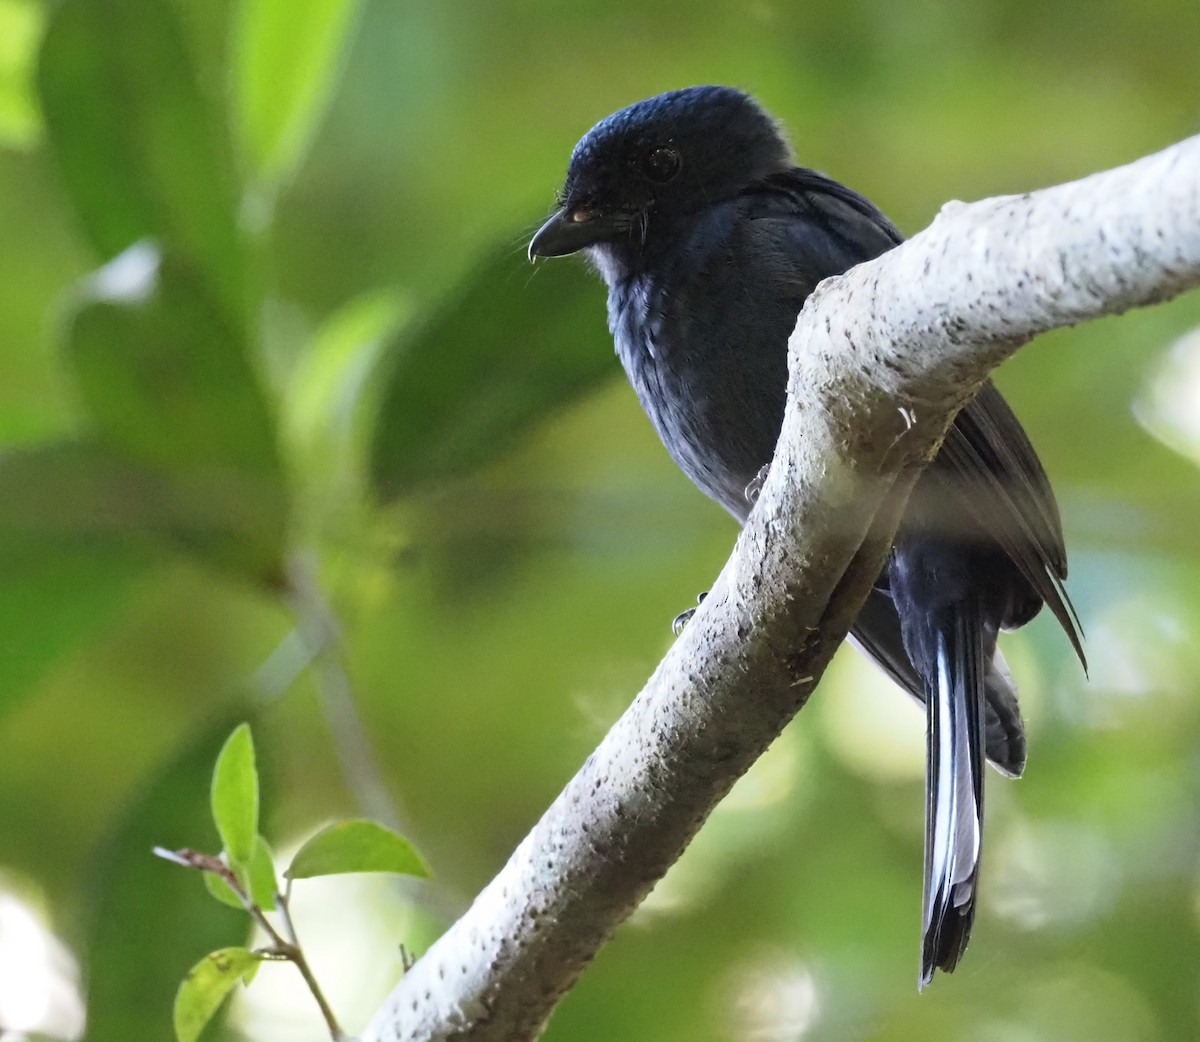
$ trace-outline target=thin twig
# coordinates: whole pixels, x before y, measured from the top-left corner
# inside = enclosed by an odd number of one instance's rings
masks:
[[[341,1030],[332,1009],[326,999],[314,975],[300,946],[298,944],[291,947],[290,957],[303,977],[319,1007],[329,1029],[333,1042],[341,1042],[346,1037]]]
[[[383,781],[357,707],[353,689],[342,655],[340,625],[317,580],[315,564],[310,554],[297,552],[289,559],[288,574],[290,600],[298,622],[298,632],[306,644],[317,671],[319,698],[343,775],[365,814],[399,831],[404,831],[401,816],[394,800]]]
[[[288,905],[288,901],[290,894],[290,884],[287,894],[276,892],[275,897],[280,916],[283,923],[285,933],[292,944],[298,947],[299,945]]]
[[[296,966],[317,1003],[334,1042],[343,1042],[347,1037],[342,1031],[334,1013],[313,973],[298,939],[288,904],[290,892],[290,880],[287,894],[277,892],[275,896],[278,910],[284,929],[283,935],[279,932],[261,907],[253,900],[232,868],[220,857],[185,848],[174,851],[156,846],[153,851],[156,855],[181,866],[216,875],[228,885],[252,919],[266,934],[270,942],[270,947],[260,952],[263,958],[289,961]]]
[[[312,664],[319,650],[312,646],[295,627],[285,635],[255,672],[253,686],[256,699],[264,703],[270,703],[281,697]]]

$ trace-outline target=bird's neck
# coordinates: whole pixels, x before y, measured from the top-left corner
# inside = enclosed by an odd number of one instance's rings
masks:
[[[589,260],[604,280],[611,292],[625,284],[643,277],[646,272],[653,269],[657,257],[650,247],[634,241],[619,241],[595,244],[587,249]]]
[[[641,278],[648,273],[660,272],[671,265],[673,255],[680,241],[686,237],[696,218],[695,214],[668,214],[661,211],[651,211],[644,236],[634,232],[625,237],[587,247],[587,253],[592,264],[604,279],[610,291],[622,283]]]
[[[630,279],[637,265],[637,258],[632,254],[632,249],[622,244],[605,242],[586,247],[585,253],[590,263],[603,279],[611,293]]]

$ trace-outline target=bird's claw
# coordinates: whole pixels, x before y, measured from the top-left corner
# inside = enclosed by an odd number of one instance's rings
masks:
[[[754,478],[744,489],[744,497],[749,504],[754,505],[761,494],[762,488],[769,473],[770,465],[769,463],[762,466]]]
[[[672,629],[676,637],[679,636],[687,624],[708,595],[706,591],[699,594],[697,598],[697,607],[692,607],[677,615],[672,621]]]

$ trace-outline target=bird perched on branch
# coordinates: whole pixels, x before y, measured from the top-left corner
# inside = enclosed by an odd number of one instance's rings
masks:
[[[894,225],[866,198],[819,173],[796,165],[780,129],[750,96],[728,87],[700,86],[666,93],[631,105],[596,124],[575,147],[557,210],[529,243],[530,259],[585,251],[608,286],[608,316],[618,355],[647,414],[671,456],[696,485],[743,523],[750,512],[758,475],[772,458],[784,414],[789,336],[806,299],[820,281],[891,249],[903,240]],[[915,485],[886,565],[851,631],[851,639],[927,709],[925,882],[920,987],[930,982],[936,968],[952,971],[966,947],[974,917],[983,821],[983,762],[985,754],[1002,773],[1018,777],[1025,765],[1026,745],[1014,684],[996,645],[997,631],[1022,626],[1047,603],[1083,660],[1077,620],[1062,585],[1068,569],[1058,510],[1045,473],[1023,430],[990,381],[959,413],[938,454]]]

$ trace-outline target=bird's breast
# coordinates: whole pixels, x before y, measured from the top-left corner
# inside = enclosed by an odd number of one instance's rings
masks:
[[[640,401],[671,456],[692,481],[741,521],[752,505],[745,491],[772,455],[782,420],[786,375],[787,326],[762,314],[736,283],[737,273],[733,264],[711,263],[698,265],[673,265],[660,272],[645,272],[610,284],[609,317],[617,352]]]

